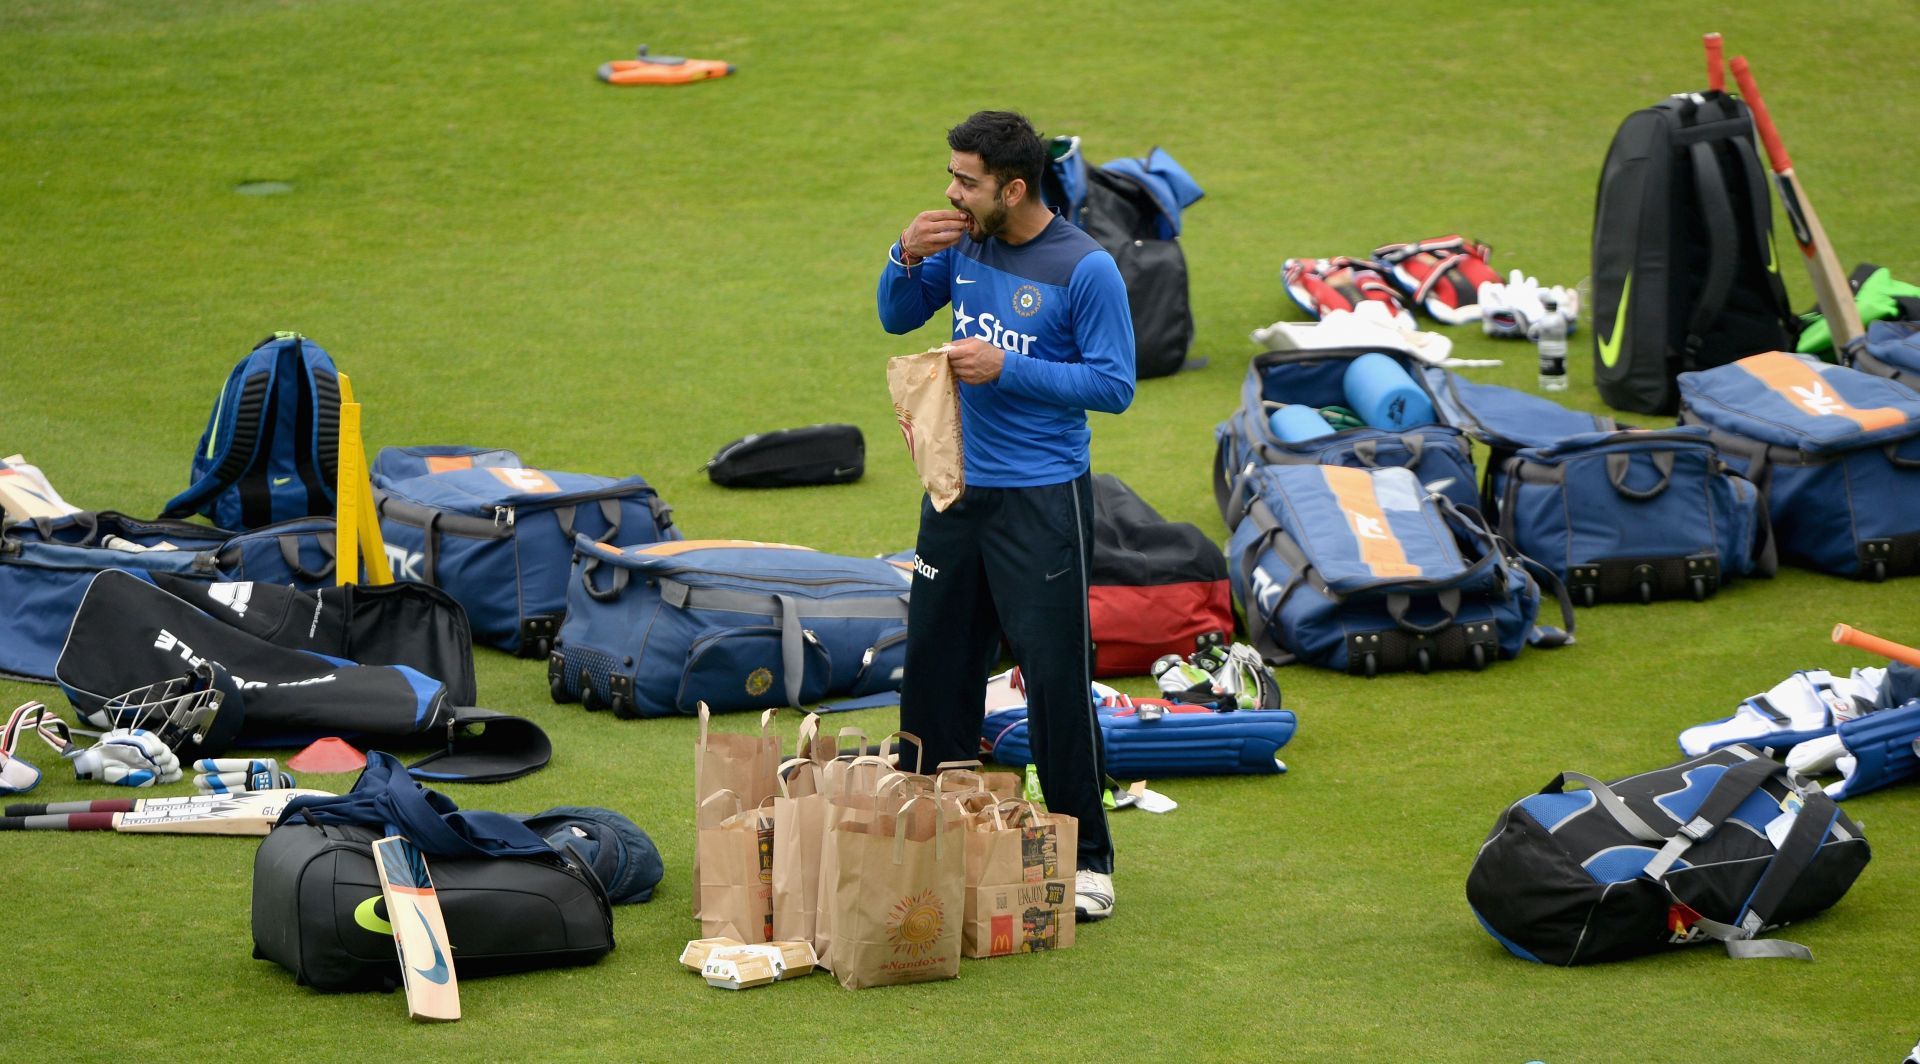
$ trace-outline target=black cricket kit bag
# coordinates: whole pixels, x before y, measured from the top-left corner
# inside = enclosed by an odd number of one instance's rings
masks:
[[[1621,959],[1710,940],[1722,941],[1732,957],[1812,957],[1803,945],[1757,936],[1823,911],[1840,900],[1869,861],[1871,850],[1860,829],[1821,789],[1742,743],[1673,765],[1606,783],[1569,771],[1504,811],[1473,862],[1466,884],[1468,902],[1483,927],[1510,952],[1529,961],[1563,966]]]
[[[285,967],[299,983],[322,991],[391,990],[402,982],[370,843],[396,831],[409,837],[426,855],[460,978],[596,963],[615,947],[610,905],[647,900],[662,872],[656,848],[635,824],[611,810],[566,806],[527,818],[458,808],[449,798],[411,783],[391,755],[372,750],[367,768],[348,795],[292,806],[256,851],[252,890],[253,956]]]
[[[466,610],[476,641],[526,657],[547,656],[566,604],[575,535],[622,547],[680,539],[668,506],[641,476],[619,478],[527,468],[512,451],[457,447],[382,448],[373,469],[375,503],[395,577],[422,581],[447,590]]]
[[[1490,448],[1481,502],[1498,533],[1521,553],[1547,566],[1565,583],[1576,604],[1687,596],[1702,601],[1728,580],[1741,575],[1771,576],[1777,565],[1765,506],[1755,485],[1730,471],[1704,430],[1694,426],[1645,431],[1619,427],[1611,418],[1569,410],[1546,398],[1495,385],[1474,383],[1443,369],[1428,366],[1425,373],[1441,416]]]
[[[261,341],[230,373],[193,456],[189,487],[169,502],[161,516],[175,518],[201,514],[221,528],[245,530],[292,518],[333,514],[337,479],[340,391],[336,366],[323,348],[295,332],[278,332]]]
[[[549,691],[556,702],[579,700],[589,709],[610,708],[622,718],[696,714],[702,702],[716,712],[808,705],[832,695],[863,697],[899,689],[904,669],[910,570],[880,559],[840,556],[789,545],[725,540],[689,540],[623,549],[580,536],[563,629],[549,661]]]
[[[1893,381],[1844,367],[1823,365],[1773,351],[1680,378],[1683,424],[1706,426],[1716,447],[1733,468],[1759,487],[1764,496],[1783,559],[1831,573],[1871,580],[1920,572],[1920,395]]]
[[[1394,360],[1418,387],[1425,388],[1418,361],[1406,352],[1366,347],[1266,351],[1251,358],[1237,410],[1217,427],[1213,477],[1215,499],[1230,530],[1238,525],[1249,501],[1247,479],[1253,470],[1266,465],[1335,465],[1366,469],[1405,467],[1424,484],[1439,484],[1442,492],[1462,506],[1472,507],[1477,502],[1471,445],[1459,429],[1439,423],[1416,424],[1400,429],[1383,429],[1360,423],[1337,431],[1329,422],[1324,435],[1292,441],[1275,434],[1270,418],[1281,406],[1294,405],[1315,409],[1347,405],[1346,376],[1357,359],[1376,352]]]
[[[1573,610],[1563,587],[1550,571],[1501,542],[1478,515],[1427,489],[1404,467],[1368,470],[1337,466],[1272,465],[1257,468],[1250,477],[1251,504],[1229,541],[1233,587],[1253,645],[1272,665],[1300,661],[1370,677],[1381,671],[1463,667],[1479,669],[1498,659],[1515,657],[1524,646],[1555,647],[1571,641]],[[1559,603],[1566,630],[1536,625],[1544,586]]]
[[[512,779],[543,767],[551,756],[551,743],[538,726],[523,719],[452,704],[446,683],[406,665],[366,665],[316,652],[276,645],[217,616],[234,610],[209,591],[210,613],[134,574],[110,570],[93,577],[56,666],[56,677],[78,712],[93,719],[105,714],[112,698],[137,688],[181,676],[209,661],[236,680],[244,706],[240,745],[299,745],[324,736],[341,736],[363,745],[369,736],[442,747],[411,767],[421,778],[481,783]],[[227,585],[238,603],[240,585]]]
[[[0,673],[51,683],[56,660],[90,580],[106,569],[168,574],[199,581],[246,578],[310,588],[333,582],[332,518],[297,518],[241,534],[177,520],[138,520],[113,511],[84,511],[57,517],[40,517],[14,523],[0,532],[0,615],[6,635],[0,638]]]
[[[821,424],[749,435],[724,445],[705,466],[711,482],[725,487],[783,487],[849,483],[863,476],[865,460],[864,436],[858,427],[850,424]]]
[[[1054,137],[1050,144],[1051,161],[1042,178],[1042,201],[1089,235],[1114,257],[1127,292],[1136,346],[1136,378],[1143,379],[1173,374],[1184,367],[1194,336],[1186,259],[1179,242],[1185,208],[1200,200],[1205,193],[1171,155],[1156,146],[1145,159],[1117,159],[1097,168],[1088,167],[1077,137]]]
[[[1672,414],[1679,400],[1672,381],[1678,373],[1721,365],[1752,353],[1788,349],[1799,332],[1779,271],[1772,230],[1773,211],[1766,172],[1756,151],[1752,120],[1747,105],[1721,91],[1675,95],[1628,117],[1613,138],[1598,184],[1592,242],[1594,377],[1602,399],[1617,410]]]
[[[1225,638],[1235,630],[1226,557],[1207,535],[1192,524],[1167,521],[1126,484],[1108,473],[1093,477],[1095,542],[1089,580],[1089,616],[1095,651],[1094,676],[1146,675],[1154,661],[1167,654],[1192,654],[1200,637],[1215,633]]]

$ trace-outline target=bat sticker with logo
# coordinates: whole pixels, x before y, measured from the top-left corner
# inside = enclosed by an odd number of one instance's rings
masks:
[[[373,855],[397,949],[411,1019],[426,1022],[459,1020],[461,1015],[458,991],[443,915],[422,852],[404,836],[389,836],[373,843]]]

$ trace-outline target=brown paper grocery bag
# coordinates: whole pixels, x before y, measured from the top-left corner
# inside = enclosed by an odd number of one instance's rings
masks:
[[[943,511],[964,492],[964,462],[957,384],[943,346],[921,353],[890,358],[886,374],[897,420],[922,483],[937,511]]]
[[[1074,873],[1077,861],[1077,822],[1071,815],[1043,813],[1029,802],[1002,802],[975,815],[966,837],[963,955],[978,958],[1072,947],[1075,929]]]
[[[773,940],[771,874],[774,850],[774,831],[771,809],[765,806],[741,810],[738,796],[724,789],[709,797],[699,809],[698,837],[703,856],[699,889],[702,935],[708,938],[732,938],[746,945]]]
[[[1018,799],[1023,780],[1019,774],[1001,771],[987,771],[980,760],[942,762],[936,769],[936,793],[966,793],[969,789],[978,788],[993,796],[996,801]]]
[[[833,828],[847,820],[869,822],[879,815],[895,813],[913,793],[902,781],[881,788],[880,781],[892,771],[884,760],[876,756],[864,755],[850,759],[838,773],[829,772],[826,778],[834,789],[827,792],[827,801],[824,807],[819,867],[820,885],[816,893],[816,910],[813,940],[820,965],[832,969],[832,901],[840,857]]]
[[[773,799],[774,837],[774,861],[772,869],[773,930],[776,940],[812,942],[817,920],[821,854],[828,797],[818,789],[824,765],[808,758],[794,758],[782,764],[780,772],[781,793]]]
[[[697,819],[702,802],[722,789],[734,793],[743,808],[756,808],[778,790],[776,778],[780,757],[779,738],[768,731],[776,710],[766,710],[761,717],[760,735],[709,732],[710,711],[702,701],[698,707],[699,730],[695,748],[694,801]],[[702,857],[697,834],[693,865],[693,890],[692,914],[697,919],[702,917],[700,895]]]
[[[833,896],[834,974],[847,989],[951,979],[958,975],[965,883],[964,824],[935,799],[917,796],[902,805],[897,815],[881,815],[866,823],[847,818],[833,829],[840,856]]]

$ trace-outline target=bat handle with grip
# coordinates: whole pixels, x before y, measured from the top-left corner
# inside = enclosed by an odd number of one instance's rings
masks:
[[[1725,86],[1723,55],[1723,38],[1719,32],[1712,32],[1704,35],[1703,41],[1707,57],[1708,87],[1710,91],[1724,92]]]
[[[1920,667],[1920,650],[1860,631],[1844,623],[1836,625],[1831,634],[1832,641],[1837,644],[1852,646],[1909,665]]]
[[[1769,156],[1772,168],[1778,174],[1792,169],[1792,164],[1756,85],[1744,56],[1736,56],[1731,61],[1731,67],[1744,99],[1752,112],[1756,127]]]
[[[0,817],[0,831],[29,830],[71,831],[88,830],[112,830],[114,826],[114,813],[78,813]]]

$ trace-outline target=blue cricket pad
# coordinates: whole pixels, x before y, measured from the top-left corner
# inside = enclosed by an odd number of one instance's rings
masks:
[[[1839,800],[1858,796],[1920,773],[1920,754],[1916,754],[1914,744],[1920,737],[1920,699],[1897,708],[1871,713],[1840,725],[1839,734],[1849,753],[1856,758],[1855,770],[1840,783],[1827,788],[1829,796]]]

